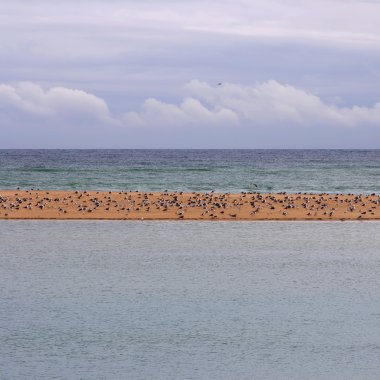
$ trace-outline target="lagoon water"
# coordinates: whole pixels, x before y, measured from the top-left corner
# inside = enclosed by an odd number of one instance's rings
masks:
[[[224,222],[40,221],[0,221],[0,379],[379,379],[380,373],[380,222]]]

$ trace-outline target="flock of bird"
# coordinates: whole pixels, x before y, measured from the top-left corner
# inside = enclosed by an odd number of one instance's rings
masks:
[[[0,194],[0,218],[40,219],[174,219],[241,220],[270,219],[380,219],[380,196],[373,194],[312,194],[304,193],[290,194],[285,192],[273,194],[264,194],[257,192],[242,192],[238,194],[207,192],[203,193],[197,192],[187,193],[166,191],[159,193],[132,191],[118,192],[80,191],[4,190]]]

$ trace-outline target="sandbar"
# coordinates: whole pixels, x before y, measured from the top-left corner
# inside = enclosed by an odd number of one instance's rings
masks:
[[[0,190],[0,219],[41,219],[74,220],[79,219],[94,220],[380,220],[380,196],[376,194],[337,194],[321,193],[317,194],[305,193],[248,193],[184,192],[102,191],[22,190]]]

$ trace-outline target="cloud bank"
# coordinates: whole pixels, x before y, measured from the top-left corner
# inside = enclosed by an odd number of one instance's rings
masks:
[[[207,127],[218,126],[238,126],[244,128],[276,128],[280,126],[298,126],[306,128],[329,126],[334,127],[359,127],[364,124],[380,128],[380,103],[376,103],[372,108],[356,106],[349,108],[325,103],[322,99],[315,95],[290,85],[285,85],[273,80],[251,86],[245,86],[237,84],[225,84],[213,86],[207,83],[194,80],[185,86],[186,98],[178,105],[166,103],[155,99],[147,99],[139,112],[128,113],[123,117],[126,123],[148,126],[162,126],[166,125],[181,126],[202,126]]]
[[[298,147],[303,148],[310,136],[324,136],[334,145],[339,147],[340,134],[349,133],[351,146],[355,147],[356,142],[362,140],[362,135],[372,133],[368,141],[375,141],[380,135],[380,102],[371,107],[357,106],[347,107],[328,103],[316,95],[299,88],[272,80],[249,86],[229,83],[214,85],[194,79],[183,87],[183,97],[176,102],[167,102],[154,98],[149,98],[136,110],[114,115],[105,100],[92,94],[76,89],[57,87],[45,89],[33,83],[4,84],[0,85],[0,112],[1,124],[0,129],[4,128],[15,133],[28,129],[33,130],[40,127],[53,131],[77,130],[84,133],[107,134],[109,143],[119,145],[121,136],[130,136],[125,139],[126,148],[133,137],[148,134],[167,136],[177,135],[170,140],[174,147],[182,144],[182,139],[194,132],[201,134],[207,147],[207,139],[215,141],[215,132],[222,132],[223,138],[215,146],[228,148],[236,133],[240,134],[243,147],[261,147],[254,143],[260,141],[275,141],[273,145],[277,147],[275,135],[288,136],[288,141],[283,140],[284,147],[295,141]],[[196,147],[190,139],[188,147]],[[254,135],[256,139],[250,140]]]
[[[61,87],[56,87],[46,90],[44,90],[36,84],[28,82],[22,82],[13,86],[4,84],[0,84],[0,113],[2,124],[19,125],[27,127],[36,123],[41,124],[48,124],[52,126],[64,126],[70,124],[74,124],[78,127],[96,124],[114,125],[118,125],[119,121],[111,116],[106,102],[98,97],[80,90]]]

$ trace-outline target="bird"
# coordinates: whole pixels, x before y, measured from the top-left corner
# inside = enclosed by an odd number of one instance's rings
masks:
[[[221,86],[223,84],[220,82],[216,85]]]

